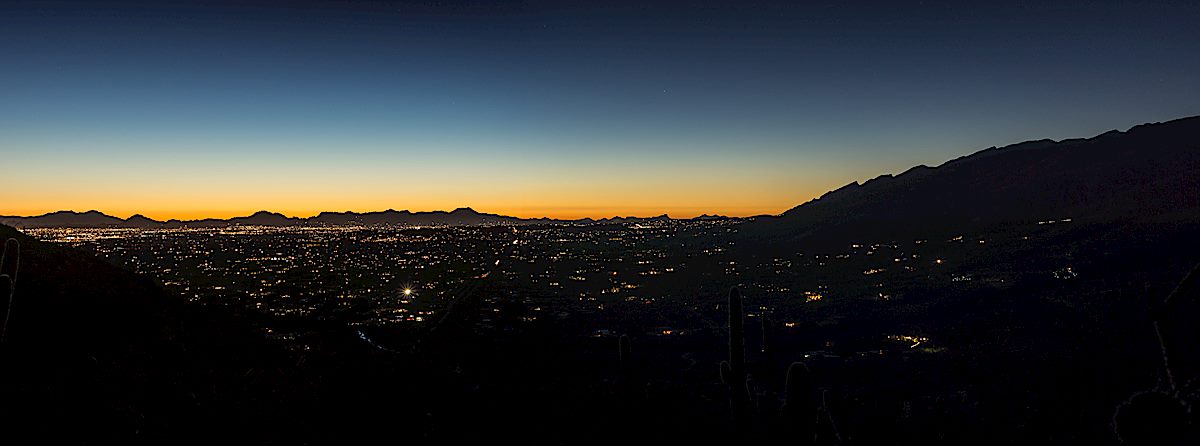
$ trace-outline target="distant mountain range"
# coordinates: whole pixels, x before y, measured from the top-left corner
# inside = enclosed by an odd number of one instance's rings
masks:
[[[933,167],[917,166],[897,175],[883,175],[861,184],[854,182],[773,217],[761,218],[743,228],[744,235],[776,242],[781,239],[801,241],[807,245],[838,244],[854,240],[864,241],[899,240],[911,236],[932,235],[1070,218],[1084,224],[1120,222],[1149,223],[1169,221],[1192,223],[1200,222],[1200,116],[1136,126],[1125,132],[1113,130],[1088,139],[1048,140],[1030,141],[999,148],[990,148]]]
[[[65,227],[74,228],[139,228],[143,229],[188,227],[199,228],[221,227],[242,225],[269,226],[343,226],[358,225],[381,226],[480,226],[554,224],[620,224],[674,220],[665,214],[654,217],[615,217],[596,220],[589,218],[573,220],[542,218],[529,219],[478,212],[470,208],[459,208],[452,211],[415,212],[390,210],[364,213],[350,212],[323,212],[316,216],[305,218],[289,217],[279,213],[260,211],[249,216],[226,219],[177,220],[157,221],[138,214],[125,219],[110,216],[95,210],[85,212],[61,211],[33,217],[0,216],[0,224],[21,228]],[[732,217],[703,215],[691,220],[724,220]]]

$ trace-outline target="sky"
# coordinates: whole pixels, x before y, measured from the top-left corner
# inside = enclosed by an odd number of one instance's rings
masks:
[[[1200,2],[798,2],[616,2],[394,1],[26,2],[0,1],[0,215],[36,215],[59,210],[99,210],[122,218],[137,213],[160,219],[240,216],[265,209],[303,218],[323,211],[446,210],[461,207],[523,217],[693,216],[777,214],[835,188],[920,164],[933,165],[982,149],[1034,139],[1088,137],[1113,129],[1200,114]]]

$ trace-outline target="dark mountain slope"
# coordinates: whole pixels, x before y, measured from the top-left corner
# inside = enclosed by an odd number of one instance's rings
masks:
[[[21,242],[20,270],[15,285],[14,302],[4,341],[0,346],[0,412],[6,444],[155,443],[204,443],[213,439],[266,430],[282,422],[282,415],[260,409],[286,381],[275,370],[285,362],[283,352],[266,343],[245,324],[219,312],[189,305],[167,294],[149,280],[75,250],[36,241],[8,227],[0,225],[0,240],[15,238]]]
[[[841,244],[851,240],[879,240],[953,233],[1010,224],[1027,224],[1036,221],[1069,218],[1087,223],[1140,220],[1200,218],[1200,116],[1162,123],[1141,125],[1124,132],[1111,131],[1089,139],[1031,141],[1001,148],[987,149],[934,168],[919,166],[895,176],[885,175],[860,184],[853,183],[786,212],[777,218],[763,218],[746,229],[751,236],[803,240],[816,243]]]

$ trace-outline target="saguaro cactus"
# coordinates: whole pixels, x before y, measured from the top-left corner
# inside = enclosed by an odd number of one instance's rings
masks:
[[[618,340],[618,377],[617,381],[619,391],[623,399],[628,400],[634,393],[633,386],[634,378],[633,374],[634,372],[632,363],[631,340],[627,335],[621,335]]]
[[[3,319],[0,319],[3,324],[0,328],[0,342],[3,342],[5,333],[7,329],[9,312],[11,314],[11,303],[13,295],[13,286],[11,279],[6,275],[0,273],[0,296],[4,296],[7,297],[8,302],[5,309]]]
[[[1195,309],[1196,300],[1200,295],[1200,265],[1196,265],[1160,304],[1150,307],[1156,337],[1159,343],[1162,360],[1162,367],[1170,392],[1179,392],[1182,384],[1196,377],[1200,364],[1188,363],[1177,364],[1176,361],[1184,357],[1178,353],[1189,348],[1187,340],[1179,339],[1179,314],[1186,314],[1184,304],[1191,304],[1190,309]],[[1182,378],[1175,375],[1182,371]]]
[[[0,253],[0,275],[7,275],[14,284],[16,281],[19,270],[20,244],[18,240],[14,238],[10,238],[5,241],[3,253]]]
[[[1181,331],[1180,325],[1190,323],[1189,319],[1181,318],[1179,314],[1193,314],[1200,297],[1200,265],[1196,265],[1172,291],[1161,304],[1152,305],[1150,309],[1162,359],[1162,370],[1165,381],[1152,390],[1136,393],[1116,409],[1112,426],[1122,444],[1185,444],[1189,428],[1189,405],[1194,404],[1190,399],[1196,382],[1200,377],[1200,365],[1180,353],[1194,347],[1194,338],[1185,330]]]
[[[749,395],[745,365],[745,340],[742,297],[738,288],[732,288],[729,293],[728,301],[729,359],[721,363],[720,368],[722,382],[729,388],[730,396],[730,406],[736,429],[741,430],[745,427],[747,405],[749,401]]]
[[[1135,393],[1129,400],[1119,406],[1113,418],[1113,428],[1121,444],[1134,445],[1165,445],[1188,444],[1184,441],[1188,428],[1188,408],[1185,402],[1172,395],[1157,391]]]
[[[14,238],[10,238],[5,242],[3,251],[0,255],[0,296],[7,299],[2,324],[0,327],[0,343],[4,342],[13,306],[13,301],[15,293],[15,285],[19,271],[20,249],[20,242]]]
[[[770,344],[773,328],[773,324],[769,315],[765,313],[760,315],[761,329],[761,342],[760,351],[765,355],[769,355],[774,351]]]
[[[631,342],[629,337],[623,334],[619,338],[618,347],[619,359],[622,369],[627,368],[631,357]]]
[[[740,292],[736,287],[730,290],[728,301],[728,324],[729,360],[721,362],[721,371],[722,381],[728,385],[742,385],[745,378],[745,340],[742,299]]]
[[[811,445],[815,443],[817,414],[817,407],[815,397],[815,390],[810,370],[803,362],[794,362],[789,367],[785,384],[785,400],[781,410],[785,430],[790,438],[795,439],[795,444],[804,445]]]

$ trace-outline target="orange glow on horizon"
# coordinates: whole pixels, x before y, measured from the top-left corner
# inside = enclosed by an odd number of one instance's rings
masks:
[[[62,167],[57,159],[34,151],[18,152],[14,161],[25,167],[0,179],[6,197],[0,203],[0,215],[31,216],[66,210],[81,212],[95,210],[123,219],[138,213],[158,221],[242,217],[264,210],[303,219],[324,212],[376,212],[390,209],[422,212],[469,207],[479,212],[523,218],[600,219],[618,216],[691,218],[704,214],[740,217],[778,214],[860,177],[845,165],[818,157],[805,158],[802,170],[793,155],[738,156],[735,151],[717,152],[705,157],[675,157],[648,151],[645,158],[604,156],[598,153],[571,160],[458,157],[449,152],[442,158],[370,156],[359,153],[354,159],[321,151],[283,160],[264,155],[259,148],[234,145],[221,150],[239,149],[248,154],[236,163],[198,151],[141,163],[121,163],[97,150],[91,162]],[[54,178],[37,173],[49,171],[59,172]]]
[[[582,209],[543,207],[521,207],[495,209],[467,206],[459,206],[423,209],[406,209],[402,207],[376,208],[327,209],[320,211],[309,209],[273,209],[268,206],[231,210],[196,210],[150,209],[136,211],[123,207],[101,207],[97,206],[70,208],[30,207],[10,208],[0,211],[0,215],[25,217],[38,216],[60,211],[85,212],[95,210],[110,216],[126,219],[134,215],[141,215],[158,221],[179,220],[225,219],[248,216],[260,211],[280,213],[288,217],[305,218],[316,216],[321,212],[350,212],[363,213],[384,211],[391,209],[399,211],[408,210],[412,212],[451,211],[459,207],[469,207],[480,213],[530,219],[545,217],[560,220],[573,220],[586,218],[599,219],[615,217],[653,217],[665,214],[673,218],[686,219],[706,215],[719,215],[731,217],[746,217],[778,214],[798,204],[782,207],[729,207],[725,210],[689,207],[665,207],[660,209],[605,207]]]
[[[778,191],[776,195],[758,200],[746,200],[731,191],[713,192],[698,191],[669,198],[626,195],[628,199],[598,196],[578,200],[577,204],[568,199],[545,197],[545,205],[525,195],[522,200],[505,200],[501,197],[483,197],[488,199],[468,200],[455,197],[432,200],[398,198],[394,200],[362,197],[352,200],[330,195],[300,194],[308,199],[295,196],[256,197],[231,195],[229,199],[206,197],[173,200],[156,197],[136,197],[128,195],[104,196],[87,194],[77,197],[55,196],[51,194],[17,195],[18,199],[4,203],[0,209],[0,216],[36,216],[63,210],[81,212],[95,210],[121,219],[139,214],[155,220],[197,220],[209,218],[224,219],[247,216],[262,210],[300,218],[316,216],[321,212],[376,212],[391,209],[415,212],[450,211],[460,207],[469,207],[477,212],[522,218],[547,218],[567,220],[586,218],[600,219],[618,216],[651,217],[666,214],[674,218],[693,218],[704,214],[742,217],[779,214],[820,194],[824,191],[803,194]],[[742,192],[754,196],[754,190]]]
[[[846,172],[828,171],[799,176],[785,169],[770,172],[686,170],[648,171],[613,177],[597,173],[571,174],[558,170],[536,171],[521,175],[505,176],[488,171],[462,173],[455,177],[421,172],[399,176],[376,173],[342,174],[305,182],[306,172],[267,171],[256,176],[250,173],[232,175],[226,171],[211,177],[189,171],[171,172],[159,171],[141,172],[113,179],[91,172],[81,172],[82,176],[48,184],[37,177],[15,177],[0,179],[0,187],[9,192],[0,206],[0,215],[32,216],[65,210],[81,212],[96,210],[121,219],[140,214],[159,221],[243,217],[263,210],[306,219],[322,212],[376,212],[390,209],[423,212],[470,207],[478,212],[523,218],[598,219],[620,216],[651,217],[666,214],[674,218],[691,218],[704,214],[737,217],[778,214],[848,182]]]

